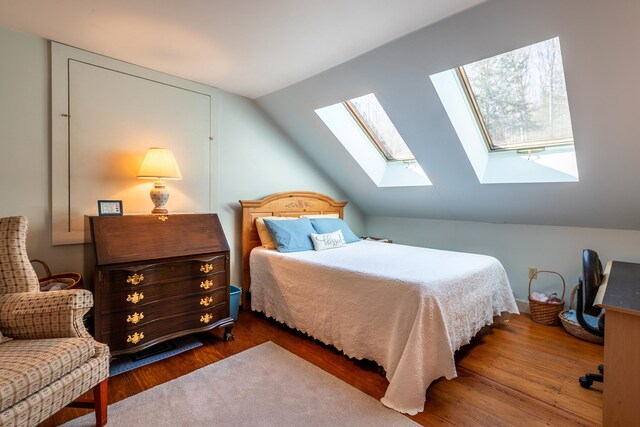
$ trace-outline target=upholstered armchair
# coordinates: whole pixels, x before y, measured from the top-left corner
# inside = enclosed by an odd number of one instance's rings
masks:
[[[95,341],[87,332],[83,323],[83,316],[93,305],[92,293],[86,290],[75,290],[40,292],[38,279],[26,253],[27,218],[23,217],[0,218],[0,427],[35,426],[75,400],[74,406],[95,408],[97,426],[103,426],[107,419],[107,382],[109,362],[109,347]],[[79,396],[93,388],[94,401],[78,401]]]

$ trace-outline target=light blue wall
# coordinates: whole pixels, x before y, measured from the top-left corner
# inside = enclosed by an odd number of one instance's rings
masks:
[[[29,219],[28,251],[30,258],[46,259],[54,271],[83,271],[83,245],[51,246],[50,182],[50,148],[49,51],[48,42],[41,38],[0,28],[0,201],[0,216],[26,215]],[[274,192],[297,190],[318,191],[340,199],[345,197],[336,186],[263,114],[253,101],[221,91],[220,112],[217,144],[221,166],[218,171],[219,193],[219,214],[232,249],[233,281],[239,281],[240,229],[238,200],[260,198]],[[363,215],[352,205],[347,208],[347,218],[357,232],[364,232]]]
[[[640,231],[551,226],[500,224],[458,221],[368,216],[366,220],[366,231],[368,235],[390,238],[396,243],[457,251],[479,253],[493,256],[500,260],[504,266],[517,299],[526,301],[528,293],[528,268],[533,267],[542,270],[553,270],[563,275],[567,283],[567,301],[571,288],[577,283],[577,279],[581,272],[581,258],[583,249],[588,248],[596,250],[604,264],[611,259],[632,262],[640,262]],[[558,288],[557,275],[541,275],[539,280],[532,283],[533,290],[548,290],[552,288],[555,281]]]
[[[50,175],[50,119],[48,42],[41,38],[0,28],[0,201],[0,216],[26,215],[31,221],[27,243],[30,257],[45,259],[57,271],[82,271],[83,245],[51,247]]]
[[[281,132],[253,101],[240,96],[224,93],[221,105],[220,130],[220,179],[219,214],[228,240],[233,249],[232,260],[232,280],[238,282],[241,269],[241,240],[240,231],[241,211],[238,200],[247,200],[258,199],[277,192],[299,190],[320,192],[341,200],[346,198],[341,190],[327,178],[309,158]],[[345,210],[345,219],[357,233],[364,233],[364,217],[357,207],[350,203]]]
[[[640,199],[637,188],[640,151],[637,129],[640,93],[636,70],[640,69],[640,56],[638,52],[640,5],[638,0],[491,0],[426,27],[300,82],[259,98],[257,102],[304,151],[314,158],[323,169],[367,215],[521,224],[530,224],[640,230]],[[433,74],[553,37],[560,37],[580,179],[577,183],[480,184],[429,77]],[[372,92],[376,96],[433,184],[428,187],[378,188],[313,110]]]

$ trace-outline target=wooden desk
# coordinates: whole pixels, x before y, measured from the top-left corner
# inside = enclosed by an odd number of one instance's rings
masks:
[[[225,328],[224,340],[232,339],[233,320],[230,316],[229,267],[229,247],[217,214],[170,214],[161,219],[158,215],[89,216],[93,253],[89,255],[95,258],[93,290],[95,301],[95,339],[109,345],[112,356],[137,352],[169,339],[215,328]]]
[[[606,267],[610,271],[607,278],[605,291],[601,304],[606,310],[604,362],[605,364],[603,426],[630,426],[637,425],[640,421],[640,264],[613,261]]]

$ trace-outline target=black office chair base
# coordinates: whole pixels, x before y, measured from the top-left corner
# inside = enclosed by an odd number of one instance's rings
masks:
[[[577,297],[576,318],[581,327],[586,331],[596,336],[604,337],[605,329],[605,313],[599,317],[597,328],[590,324],[584,317],[585,313],[594,316],[600,314],[600,308],[593,307],[594,300],[598,290],[602,283],[603,276],[602,264],[596,252],[586,248],[583,252],[583,276],[579,279],[579,283],[577,289]],[[583,388],[589,389],[593,384],[594,381],[603,382],[604,370],[604,366],[599,364],[598,368],[600,375],[589,373],[584,376],[579,378],[579,382]]]
[[[579,378],[580,385],[584,388],[588,389],[592,386],[594,381],[599,382],[603,382],[604,378],[604,365],[600,364],[598,367],[600,374],[596,374],[588,373],[584,376]]]

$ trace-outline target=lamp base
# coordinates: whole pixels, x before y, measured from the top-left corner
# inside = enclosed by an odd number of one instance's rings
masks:
[[[164,181],[163,180],[155,181],[154,186],[150,191],[150,195],[151,199],[155,206],[151,213],[154,214],[168,214],[168,211],[166,207],[170,194]]]

